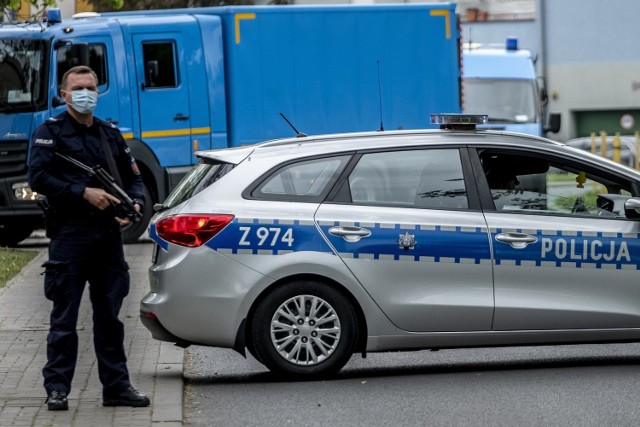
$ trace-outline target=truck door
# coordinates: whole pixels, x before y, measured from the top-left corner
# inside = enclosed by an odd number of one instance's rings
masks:
[[[193,163],[191,140],[191,116],[189,100],[189,83],[184,61],[179,59],[184,56],[185,44],[180,32],[147,32],[133,35],[133,39],[139,102],[140,132],[142,140],[150,146],[164,167],[189,165]]]
[[[123,97],[120,92],[122,85],[116,80],[116,61],[112,39],[105,36],[88,36],[79,38],[66,38],[66,43],[60,43],[55,52],[55,62],[56,84],[52,92],[51,117],[59,114],[66,109],[66,105],[59,97],[59,88],[64,73],[76,64],[73,51],[78,44],[87,44],[88,64],[95,72],[98,78],[99,101],[94,115],[116,125],[125,133],[131,131],[131,120],[127,115],[121,116],[121,105]]]

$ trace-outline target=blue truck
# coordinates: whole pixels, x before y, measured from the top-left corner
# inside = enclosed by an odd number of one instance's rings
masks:
[[[477,127],[498,130],[502,130],[542,136],[547,132],[557,133],[560,128],[560,113],[547,113],[546,108],[548,98],[545,90],[539,83],[533,55],[529,50],[518,48],[517,38],[508,37],[504,45],[482,45],[470,43],[464,44],[462,60],[463,87],[462,91],[463,95],[462,108],[467,113],[480,113],[488,115],[488,124]]]
[[[36,203],[37,196],[27,186],[26,171],[29,139],[36,126],[67,108],[58,93],[63,72],[75,65],[89,65],[98,73],[99,85],[97,116],[117,125],[128,142],[142,172],[147,199],[143,221],[123,229],[125,241],[134,241],[145,231],[154,203],[161,202],[197,160],[194,151],[237,146],[294,135],[281,113],[301,132],[312,134],[388,129],[429,127],[430,112],[460,112],[460,38],[454,3],[373,5],[214,7],[100,14],[85,13],[63,22],[54,9],[43,23],[1,25],[0,34],[0,245],[13,245],[28,237],[43,221]]]

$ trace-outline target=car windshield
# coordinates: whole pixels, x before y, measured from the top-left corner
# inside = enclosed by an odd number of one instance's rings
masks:
[[[536,90],[535,86],[531,81],[525,80],[490,79],[471,79],[464,79],[463,111],[468,113],[479,112],[489,115],[489,122],[516,123],[537,123],[537,113]]]
[[[180,182],[178,185],[167,198],[163,204],[163,208],[170,208],[178,205],[201,191],[225,175],[234,168],[234,164],[222,163],[207,159],[202,159],[199,163],[194,166]]]
[[[22,39],[0,39],[0,112],[10,111],[14,112],[19,111],[33,111],[39,106],[45,104],[45,90],[46,82],[44,61],[45,57],[45,42],[40,40]]]

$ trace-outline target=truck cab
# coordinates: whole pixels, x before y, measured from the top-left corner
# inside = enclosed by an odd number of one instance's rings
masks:
[[[36,127],[48,118],[64,112],[67,106],[59,95],[59,87],[64,72],[75,65],[88,65],[97,73],[99,97],[96,116],[117,126],[127,140],[144,178],[144,189],[147,201],[143,213],[144,221],[123,228],[123,238],[130,243],[144,233],[154,202],[164,199],[168,188],[177,183],[195,161],[193,150],[210,148],[209,131],[209,102],[206,96],[190,96],[190,92],[202,94],[207,92],[207,81],[213,81],[223,87],[216,77],[206,78],[204,67],[196,66],[187,69],[186,61],[178,61],[179,54],[194,56],[191,50],[201,49],[199,25],[214,34],[220,32],[219,17],[201,17],[201,23],[189,15],[144,17],[112,19],[95,14],[82,16],[63,23],[51,17],[46,24],[8,25],[0,27],[0,111],[0,204],[0,246],[13,246],[29,236],[35,229],[43,226],[42,213],[36,203],[39,197],[29,189],[27,181],[27,164],[29,141]],[[221,45],[209,46],[208,55],[221,55]],[[205,129],[195,136],[193,129]],[[136,60],[126,60],[131,54]]]
[[[488,124],[482,127],[489,129],[510,131],[542,136],[547,132],[558,132],[560,128],[560,114],[551,113],[548,118],[546,112],[547,96],[544,88],[540,87],[535,67],[535,61],[531,52],[524,49],[518,49],[517,38],[508,38],[504,46],[474,44],[470,43],[463,45],[463,97],[462,108],[465,113],[481,112],[488,115]]]

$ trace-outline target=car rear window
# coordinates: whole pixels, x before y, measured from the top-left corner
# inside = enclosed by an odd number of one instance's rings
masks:
[[[305,160],[287,164],[274,171],[266,178],[260,181],[259,185],[251,193],[252,198],[273,200],[304,201],[317,201],[323,199],[333,185],[351,157],[351,155],[330,157]]]
[[[224,176],[236,166],[232,164],[218,162],[208,159],[202,159],[199,163],[194,166],[180,182],[167,198],[163,204],[163,208],[171,208],[181,203],[197,194]]]

